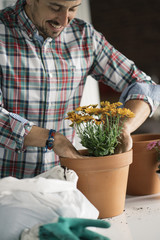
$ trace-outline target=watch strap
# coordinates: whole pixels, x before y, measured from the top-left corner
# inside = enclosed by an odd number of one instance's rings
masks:
[[[54,138],[56,131],[54,129],[50,129],[49,134],[49,136],[46,142],[46,152],[48,148],[50,150],[53,149]]]

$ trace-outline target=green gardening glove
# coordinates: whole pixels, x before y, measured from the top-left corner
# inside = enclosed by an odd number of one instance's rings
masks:
[[[58,222],[54,223],[46,224],[42,226],[40,226],[39,231],[39,236],[40,240],[80,240],[78,239],[85,240],[109,240],[109,238],[103,236],[90,230],[86,229],[86,227],[91,227],[108,228],[111,226],[108,222],[100,220],[83,219],[77,218],[67,218],[59,217],[59,218]]]

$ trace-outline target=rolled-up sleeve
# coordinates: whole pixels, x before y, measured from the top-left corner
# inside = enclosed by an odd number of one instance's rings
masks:
[[[124,103],[129,100],[136,99],[142,100],[146,102],[150,105],[151,110],[150,117],[152,116],[154,112],[157,108],[160,103],[160,85],[154,85],[145,83],[141,83],[135,82],[137,83],[133,83],[126,88],[123,92],[120,97],[120,102]]]
[[[1,145],[12,150],[20,151],[24,150],[24,146],[23,148],[24,142],[24,138],[30,131],[34,123],[30,122],[27,120],[16,114],[8,112],[3,108],[1,106],[0,111],[0,145]]]

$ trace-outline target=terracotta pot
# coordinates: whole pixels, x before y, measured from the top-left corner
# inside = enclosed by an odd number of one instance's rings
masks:
[[[155,150],[147,150],[147,146],[149,142],[160,139],[160,134],[134,134],[136,135],[132,135],[133,143],[133,162],[131,166],[130,167],[129,175],[128,179],[127,194],[132,195],[146,195],[155,194],[160,192],[160,182],[156,173],[157,168],[158,170],[157,155]]]
[[[160,179],[160,170],[157,170],[156,173],[158,175],[159,181]]]
[[[106,218],[116,216],[122,213],[124,209],[126,193],[129,166],[132,162],[132,150],[121,154],[117,154],[109,156],[99,157],[88,157],[84,156],[82,159],[62,158],[60,160],[62,166],[65,166],[75,171],[79,177],[78,182],[78,188],[88,199],[100,212],[99,218]],[[84,149],[79,152],[83,155],[86,155],[87,153]]]

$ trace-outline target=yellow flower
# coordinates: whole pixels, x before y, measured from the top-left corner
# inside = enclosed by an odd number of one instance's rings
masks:
[[[91,107],[95,108],[99,105],[97,104],[94,104],[90,105]]]
[[[70,116],[73,114],[75,114],[75,111],[70,111],[72,112],[68,112],[67,115]]]
[[[111,108],[116,108],[122,105],[122,103],[120,102],[115,102],[117,103],[113,103],[109,106],[111,106]]]
[[[86,116],[82,116],[81,118],[82,122],[87,122],[95,119],[91,116],[87,115]]]
[[[101,108],[100,108],[86,108],[85,111],[87,113],[90,115],[98,115],[104,112],[103,111]]]
[[[101,125],[99,124],[103,123],[103,120],[99,119],[95,119],[94,121],[96,125]]]
[[[100,104],[102,108],[105,107],[110,107],[110,102],[108,101],[102,101]]]
[[[111,116],[116,116],[117,114],[117,110],[115,108],[111,108],[110,113]]]
[[[130,109],[126,109],[125,107],[126,118],[127,117],[131,118],[135,116],[135,115]]]
[[[91,105],[87,106],[79,106],[78,109],[77,107],[75,111],[86,111],[84,110],[90,106]]]
[[[110,114],[110,108],[108,107],[104,107],[103,109],[102,107],[102,112],[103,110],[102,114],[105,114],[109,116]]]
[[[105,101],[101,102],[101,108],[97,108],[98,104],[91,105],[85,106],[81,106],[75,109],[77,110],[69,112],[68,113],[68,117],[64,119],[67,119],[71,121],[72,121],[71,127],[72,126],[74,126],[74,123],[79,124],[80,124],[83,122],[93,121],[97,124],[95,125],[100,125],[102,122],[105,126],[106,124],[106,116],[110,119],[113,117],[120,117],[124,118],[125,117],[130,117],[128,118],[134,117],[134,113],[130,110],[126,108],[120,108],[118,107],[122,105],[122,103],[118,102],[110,104],[111,103],[107,101],[103,102]],[[94,116],[98,116],[96,118],[92,117]]]
[[[80,106],[78,108],[77,107],[75,111],[82,111],[83,108]]]
[[[123,115],[124,117],[124,109],[120,108],[119,109],[118,107],[117,112],[119,115]]]
[[[69,112],[68,115],[68,117],[64,119],[72,120],[70,121],[78,123],[82,122],[81,118],[82,116],[81,115],[76,113],[73,111],[74,112]]]
[[[135,116],[134,114],[130,109],[124,108],[121,109],[120,107],[119,109],[116,110],[118,110],[118,114],[124,116],[122,117],[127,117],[131,118]]]

